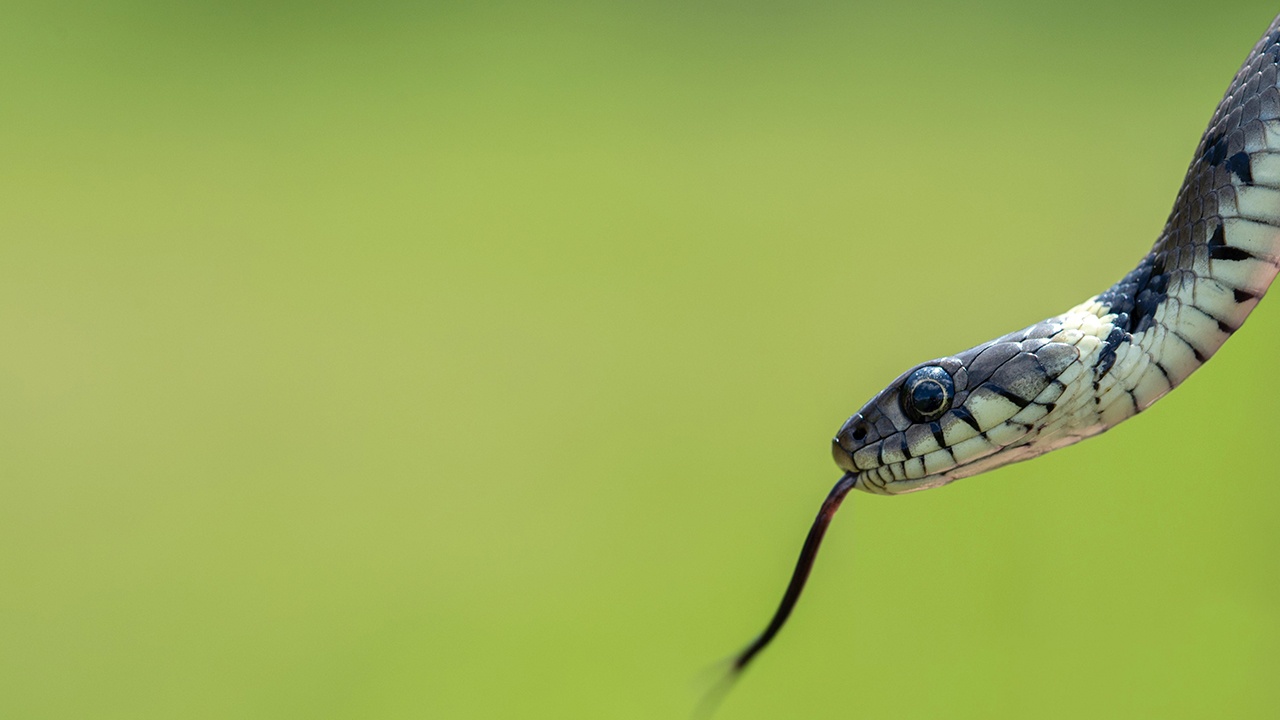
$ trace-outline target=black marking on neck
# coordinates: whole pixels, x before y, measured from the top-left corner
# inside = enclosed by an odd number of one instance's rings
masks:
[[[1230,245],[1210,246],[1210,247],[1210,259],[1215,260],[1220,260],[1237,261],[1251,259],[1255,256],[1242,249]]]
[[[1110,312],[1117,314],[1116,327],[1130,335],[1143,332],[1152,326],[1155,310],[1167,299],[1168,275],[1162,259],[1153,252],[1144,257],[1137,267],[1109,289],[1098,296],[1097,300]]]
[[[1228,158],[1224,166],[1226,170],[1236,175],[1243,183],[1252,185],[1253,181],[1249,156],[1246,152],[1241,151]]]
[[[1253,255],[1245,250],[1231,245],[1226,244],[1224,226],[1220,223],[1214,231],[1208,242],[1208,246],[1210,253],[1210,258],[1214,260],[1224,260],[1235,261],[1253,259]]]
[[[1112,368],[1116,362],[1118,349],[1122,343],[1131,341],[1131,335],[1120,327],[1120,322],[1127,322],[1129,318],[1126,313],[1121,313],[1116,319],[1117,324],[1110,332],[1104,341],[1095,369],[1094,390],[1098,389],[1100,381]]]
[[[1197,305],[1191,304],[1185,304],[1181,307],[1185,309],[1190,309],[1215,322],[1220,331],[1228,335],[1232,334],[1239,328],[1232,326],[1220,318],[1217,317],[1205,309]]]
[[[1161,373],[1167,384],[1172,388],[1174,385],[1169,375],[1167,370],[1159,360],[1153,355],[1148,354],[1151,358],[1151,362]]]
[[[1193,351],[1193,356],[1199,363],[1203,364],[1209,358],[1201,351],[1187,338],[1175,329],[1166,326],[1166,330]]]
[[[1250,292],[1244,290],[1238,289],[1233,289],[1233,297],[1236,303],[1243,303],[1258,297],[1258,296]]]

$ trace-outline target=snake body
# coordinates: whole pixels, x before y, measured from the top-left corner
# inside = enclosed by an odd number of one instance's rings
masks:
[[[833,456],[842,469],[857,476],[856,489],[895,495],[935,487],[1062,447],[1102,432],[1148,408],[1205,363],[1243,323],[1280,270],[1280,16],[1254,48],[1228,88],[1198,146],[1165,227],[1151,251],[1118,283],[1062,314],[949,357],[935,359],[903,374],[848,420],[833,439]],[[941,367],[950,374],[954,387],[949,409],[935,416],[913,421],[909,377],[921,367]]]
[[[894,495],[932,488],[1060,448],[1100,433],[1147,409],[1212,357],[1256,307],[1280,269],[1280,16],[1276,17],[1235,75],[1198,145],[1168,219],[1156,243],[1132,271],[1108,289],[1061,314],[951,356],[931,360],[906,371],[844,423],[831,443],[836,464],[845,472],[829,494],[811,528],[782,602],[765,631],[733,659],[732,679],[774,638],[798,600],[829,522],[850,489]]]

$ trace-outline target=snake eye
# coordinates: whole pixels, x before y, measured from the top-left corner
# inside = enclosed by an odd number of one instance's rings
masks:
[[[954,393],[954,385],[950,374],[939,366],[926,366],[913,371],[906,380],[900,395],[902,411],[914,422],[927,422],[937,419],[950,408]]]

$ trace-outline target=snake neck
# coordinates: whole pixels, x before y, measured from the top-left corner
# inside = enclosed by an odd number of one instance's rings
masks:
[[[1280,20],[1277,16],[1237,73],[1200,140],[1165,227],[1155,245],[1133,270],[1107,290],[1045,323],[1058,330],[1052,337],[1073,343],[1080,351],[1079,370],[1066,386],[1052,422],[1029,445],[1043,452],[1102,431],[1142,411],[1169,392],[1210,359],[1252,312],[1280,270]]]
[[[1259,208],[1249,193],[1235,193],[1236,207],[1218,206],[1223,217],[1196,226],[1192,233],[1208,235],[1204,242],[1161,250],[1161,243],[1132,271],[1112,287],[1060,316],[1065,324],[1080,323],[1083,328],[1095,328],[1101,342],[1096,352],[1081,354],[1091,360],[1097,420],[1105,429],[1147,408],[1206,363],[1242,324],[1263,296],[1280,268],[1280,191],[1267,188],[1269,206]],[[1260,152],[1280,159],[1280,142],[1275,149]]]
[[[1106,291],[1059,317],[1068,324],[1089,316],[1098,318],[1101,344],[1093,359],[1095,423],[1104,429],[1147,408],[1211,358],[1255,308],[1280,270],[1280,20],[1278,16],[1237,73],[1200,141],[1161,236],[1135,269]],[[1085,319],[1081,327],[1092,327],[1092,321]]]
[[[1045,451],[1097,434],[1145,410],[1205,364],[1243,323],[1277,273],[1276,257],[1280,254],[1280,226],[1241,218],[1228,218],[1212,231],[1217,244],[1191,248],[1188,267],[1171,268],[1157,250],[1147,255],[1132,272],[1106,291],[1047,321],[1061,328],[1052,338],[1074,344],[1080,352],[1078,370],[1059,378],[1067,387],[1057,407],[1063,411],[1054,427],[1046,427],[1038,444]]]

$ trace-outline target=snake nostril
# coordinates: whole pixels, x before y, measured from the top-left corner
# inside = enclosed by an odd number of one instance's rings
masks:
[[[872,433],[873,429],[860,413],[856,413],[842,424],[833,440],[844,452],[851,454],[860,449]]]
[[[870,433],[871,429],[867,422],[862,418],[861,414],[856,414],[843,423],[833,439],[834,445],[840,448],[842,452],[850,455],[860,449]]]

